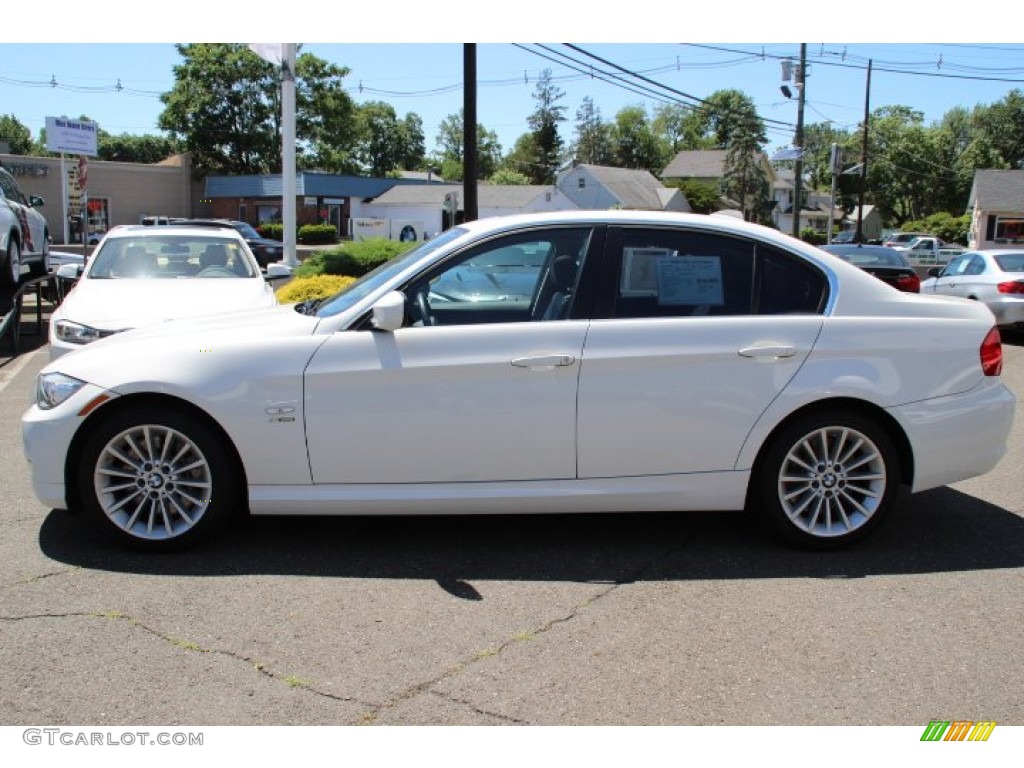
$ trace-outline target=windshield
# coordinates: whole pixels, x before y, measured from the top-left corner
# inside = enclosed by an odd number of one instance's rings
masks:
[[[400,273],[409,265],[425,257],[465,234],[467,230],[455,227],[413,249],[386,262],[349,285],[339,293],[325,300],[316,308],[315,315],[319,317],[329,317],[342,313]]]
[[[123,237],[107,238],[92,259],[86,277],[90,279],[229,278],[254,278],[259,276],[244,253],[240,240],[214,236],[190,235],[167,235],[159,237]]]
[[[234,223],[234,227],[245,239],[258,239],[262,237],[257,230],[247,223],[243,222]]]

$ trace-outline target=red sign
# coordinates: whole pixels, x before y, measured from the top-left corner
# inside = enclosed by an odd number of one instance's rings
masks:
[[[78,159],[78,185],[81,190],[85,190],[87,186],[88,160],[86,156],[80,155]]]

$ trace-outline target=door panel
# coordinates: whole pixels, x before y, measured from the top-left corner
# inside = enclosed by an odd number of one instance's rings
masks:
[[[314,483],[398,483],[562,479],[575,477],[576,392],[580,358],[587,327],[586,320],[478,325],[409,327],[395,332],[351,331],[337,333],[320,348],[307,369],[305,394],[307,440]]]
[[[731,470],[752,425],[795,374],[810,351],[822,325],[822,316],[744,316],[732,317],[659,318],[594,321],[588,335],[580,377],[579,402],[578,472],[581,478],[610,477]]]

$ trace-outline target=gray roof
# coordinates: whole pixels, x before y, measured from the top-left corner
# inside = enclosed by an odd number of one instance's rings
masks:
[[[414,179],[376,178],[350,176],[315,172],[301,172],[296,175],[296,194],[312,196],[370,198],[381,194],[392,187],[406,185],[426,185],[425,181]],[[206,179],[206,197],[280,197],[284,188],[281,174],[266,175],[210,176]]]
[[[1024,212],[1024,170],[976,170],[968,204],[969,209],[976,206],[982,210],[1012,212]]]
[[[661,173],[661,178],[721,178],[724,174],[724,169],[727,152],[726,150],[699,150],[679,152]]]
[[[661,181],[647,170],[619,168],[604,166],[584,164],[576,167],[586,169],[603,188],[615,197],[623,208],[638,210],[664,210],[665,202],[661,193],[665,188]]]
[[[398,205],[435,205],[439,207],[443,205],[446,194],[453,192],[458,193],[460,210],[464,201],[463,184],[431,184],[415,186],[396,186],[375,198],[372,203]],[[555,191],[554,186],[542,185],[496,185],[480,184],[477,188],[478,206],[489,208],[523,208],[542,194]]]

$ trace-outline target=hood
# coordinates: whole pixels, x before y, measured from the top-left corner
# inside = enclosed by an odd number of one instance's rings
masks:
[[[57,371],[109,388],[134,379],[173,377],[183,368],[202,366],[211,368],[239,357],[257,359],[266,354],[281,355],[282,365],[290,350],[306,356],[327,337],[314,335],[320,318],[296,313],[294,305],[276,305],[268,308],[177,320],[116,334],[84,346],[51,362],[43,371]]]
[[[272,289],[264,280],[255,278],[171,279],[87,279],[80,282],[67,296],[58,309],[59,317],[103,330],[115,330],[143,327],[175,319],[208,315],[275,305],[276,301]]]

